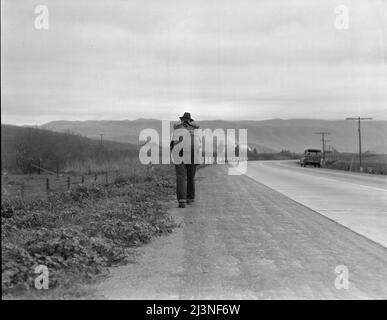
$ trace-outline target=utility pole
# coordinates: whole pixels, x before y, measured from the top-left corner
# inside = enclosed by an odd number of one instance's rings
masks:
[[[325,135],[329,135],[331,133],[329,132],[318,132],[314,133],[317,134],[321,135],[322,139],[320,140],[322,141],[323,161],[325,164],[325,148],[327,139],[326,141],[325,136]]]
[[[325,146],[324,147],[324,153],[326,154],[329,150],[329,145],[327,145],[327,141],[328,142],[332,141],[330,140],[325,139],[324,142]]]
[[[101,138],[100,139],[100,143],[102,147],[103,144],[103,138],[104,134],[99,134]]]
[[[361,137],[361,120],[372,120],[372,118],[368,117],[362,117],[364,118],[358,117],[352,117],[344,119],[347,120],[354,120],[358,121],[358,127],[359,145],[359,166],[360,166],[359,170],[362,171],[362,154]]]

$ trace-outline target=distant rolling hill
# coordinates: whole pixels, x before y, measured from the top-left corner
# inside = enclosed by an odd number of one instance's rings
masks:
[[[21,172],[27,172],[29,164],[33,162],[36,166],[36,160],[41,158],[45,166],[50,163],[50,166],[59,166],[58,170],[67,163],[77,161],[84,161],[90,159],[102,161],[127,157],[138,157],[138,145],[126,144],[104,140],[102,147],[100,142],[77,134],[63,133],[37,128],[21,127],[1,124],[1,150],[2,170],[7,170]],[[51,167],[47,169],[53,170]]]
[[[357,123],[353,121],[337,120],[293,119],[287,120],[273,119],[260,121],[224,121],[220,120],[202,121],[197,122],[201,128],[208,128],[236,129],[243,128],[248,130],[248,144],[259,152],[276,152],[285,149],[295,152],[301,152],[306,148],[312,147],[317,148],[321,147],[321,136],[314,133],[322,131],[327,131],[332,133],[326,137],[330,140],[327,144],[332,146],[339,151],[348,152],[356,152],[358,148],[358,138]],[[60,132],[68,131],[80,134],[93,139],[99,139],[99,134],[103,133],[105,139],[125,143],[138,144],[139,133],[145,128],[153,128],[159,131],[161,137],[161,121],[154,119],[139,119],[132,121],[128,120],[112,121],[108,120],[102,121],[55,121],[42,125],[42,128]],[[362,134],[363,150],[379,153],[387,153],[387,121],[363,121],[362,126]]]

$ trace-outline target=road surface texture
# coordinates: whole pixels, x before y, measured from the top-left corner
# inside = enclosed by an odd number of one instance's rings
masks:
[[[95,286],[96,292],[108,299],[318,299],[387,298],[387,249],[270,188],[246,176],[228,176],[226,165],[213,165],[200,170],[197,177],[197,202],[185,209],[174,208],[171,212],[182,225],[170,235],[157,238],[147,245],[139,249],[136,263],[113,268],[111,277]],[[345,266],[349,273],[349,289],[336,289],[335,284],[336,275],[335,268],[340,265]]]
[[[387,248],[387,177],[385,176],[355,173],[351,173],[343,171],[314,168],[310,167],[304,168],[297,166],[295,161],[256,161],[248,163],[247,175],[273,189],[343,225],[381,244]]]

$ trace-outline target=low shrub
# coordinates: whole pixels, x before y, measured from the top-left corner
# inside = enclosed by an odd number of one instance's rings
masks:
[[[3,294],[14,294],[19,290],[29,290],[34,287],[35,267],[39,265],[47,265],[49,272],[49,288],[68,287],[75,283],[92,280],[97,275],[106,274],[108,266],[129,261],[127,248],[146,243],[155,235],[171,232],[176,225],[172,217],[168,215],[163,201],[172,195],[173,178],[167,171],[152,174],[152,180],[133,183],[130,179],[117,177],[113,183],[106,185],[79,186],[64,192],[51,194],[47,200],[31,201],[27,202],[19,199],[3,199],[1,205],[2,233],[2,284]]]

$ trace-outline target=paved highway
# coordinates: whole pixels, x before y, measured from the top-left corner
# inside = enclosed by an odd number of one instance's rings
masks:
[[[229,176],[225,165],[215,165],[199,170],[197,178],[197,201],[184,209],[172,208],[171,213],[181,225],[170,235],[155,239],[149,244],[138,249],[137,262],[112,269],[110,278],[95,287],[97,294],[109,299],[318,299],[387,298],[387,249],[342,225],[274,190],[276,188],[288,193],[295,187],[298,191],[294,193],[298,200],[308,201],[312,205],[320,204],[324,210],[330,209],[338,214],[347,210],[346,203],[355,209],[354,203],[359,203],[370,217],[375,217],[380,224],[383,220],[377,212],[377,206],[370,205],[373,199],[379,207],[384,202],[379,198],[384,194],[385,184],[376,179],[371,183],[367,182],[367,178],[342,176],[337,172],[302,170],[285,163],[253,163],[247,172],[253,179],[245,175]],[[349,287],[340,286],[339,275],[336,268],[347,268]],[[352,199],[347,198],[348,188],[352,190]],[[366,191],[369,198],[363,195]]]
[[[387,177],[367,174],[351,173],[342,171],[314,168],[310,167],[302,168],[294,161],[256,161],[248,163],[247,176],[277,191],[335,221],[382,245],[387,247]]]

